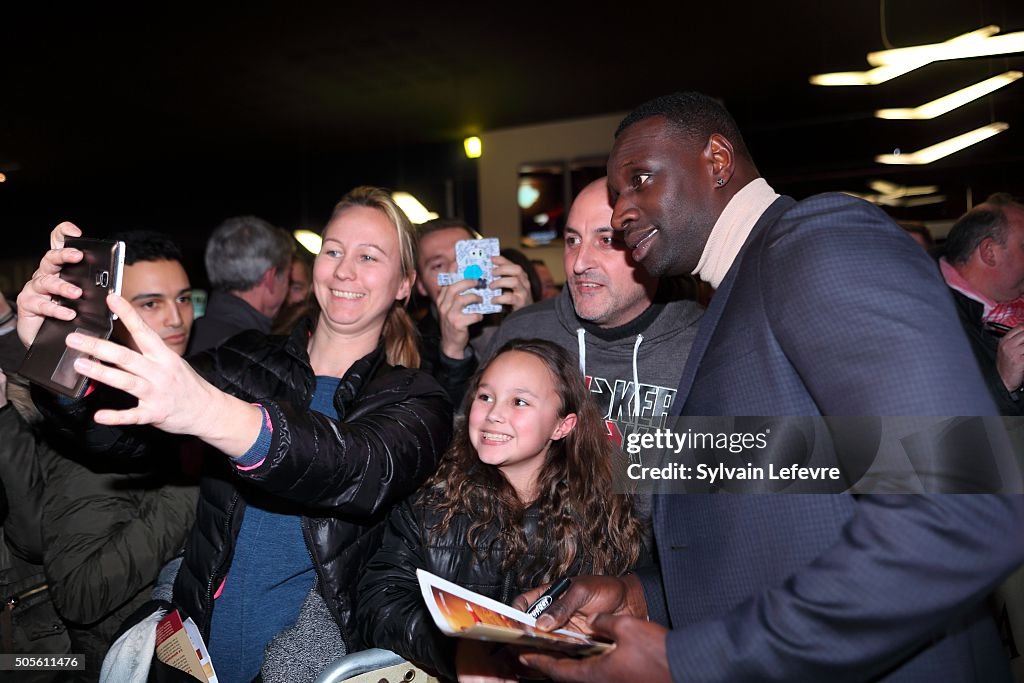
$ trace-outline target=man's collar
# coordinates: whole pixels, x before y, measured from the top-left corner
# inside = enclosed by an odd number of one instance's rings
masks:
[[[613,328],[605,328],[588,321],[578,318],[581,327],[601,340],[610,342],[632,337],[644,332],[653,322],[664,307],[664,303],[657,302],[650,305],[632,321]]]
[[[944,257],[939,259],[940,272],[949,287],[969,298],[980,303],[984,306],[983,318],[987,315],[997,303],[980,292],[965,278],[961,272]]]
[[[730,200],[714,225],[697,266],[692,274],[709,283],[714,288],[718,288],[757,221],[764,212],[779,196],[763,178],[756,178],[736,193]]]

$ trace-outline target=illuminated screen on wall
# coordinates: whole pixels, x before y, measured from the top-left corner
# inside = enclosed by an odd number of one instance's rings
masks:
[[[517,193],[520,221],[520,245],[526,247],[542,246],[563,240],[565,223],[572,198],[590,182],[605,175],[606,157],[595,157],[562,162],[539,162],[522,164],[519,169]]]

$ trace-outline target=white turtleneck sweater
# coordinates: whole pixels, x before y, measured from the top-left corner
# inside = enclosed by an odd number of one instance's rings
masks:
[[[766,210],[780,195],[773,190],[763,178],[758,178],[750,182],[732,197],[714,225],[697,266],[692,274],[709,283],[713,288],[718,288],[757,221]]]

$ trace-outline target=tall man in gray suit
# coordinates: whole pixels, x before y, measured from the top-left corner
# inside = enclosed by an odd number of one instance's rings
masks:
[[[659,567],[622,578],[580,577],[539,623],[550,628],[575,615],[575,622],[617,642],[610,654],[576,661],[527,654],[522,660],[561,681],[830,681],[1006,681],[1010,673],[984,598],[1000,580],[1024,560],[1024,506],[1019,495],[658,495],[654,511]],[[634,258],[654,276],[694,273],[716,288],[683,373],[674,409],[683,415],[768,416],[996,415],[942,280],[930,258],[876,207],[843,195],[821,195],[799,202],[777,195],[760,176],[730,115],[717,101],[696,93],[682,93],[654,99],[635,110],[620,125],[608,164],[609,185],[616,205],[611,225],[622,232]],[[586,625],[578,617],[601,615]]]

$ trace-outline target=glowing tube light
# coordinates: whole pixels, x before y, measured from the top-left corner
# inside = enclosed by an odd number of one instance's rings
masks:
[[[909,165],[921,165],[930,163],[980,142],[1008,129],[1009,125],[1004,122],[996,122],[954,137],[936,144],[908,154],[887,154],[875,156],[875,161],[884,164]]]
[[[875,112],[876,117],[886,119],[911,119],[918,120],[935,118],[993,92],[998,89],[1010,84],[1024,76],[1021,71],[1009,71],[964,88],[914,108],[900,109],[882,109]]]

